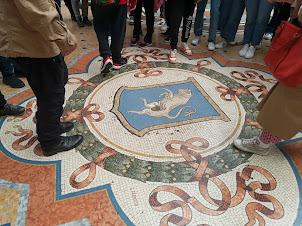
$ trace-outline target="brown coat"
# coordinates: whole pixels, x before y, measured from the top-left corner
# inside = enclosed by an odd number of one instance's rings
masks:
[[[302,84],[294,88],[285,86],[279,83],[277,83],[268,93],[257,107],[260,112],[257,118],[257,120],[260,124],[262,126],[271,133],[285,140],[288,140],[294,136],[302,130]]]
[[[65,51],[75,44],[76,40],[73,34],[71,34],[64,23],[60,19],[53,0],[0,0],[0,56],[9,57],[20,57],[43,58],[48,58],[56,56],[61,52]]]

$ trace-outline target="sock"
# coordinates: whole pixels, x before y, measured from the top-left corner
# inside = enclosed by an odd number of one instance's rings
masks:
[[[259,141],[265,145],[263,142],[260,141],[263,140],[269,143],[275,143],[273,144],[281,142],[281,138],[278,137],[272,134],[266,130],[264,129],[259,138],[258,139]]]

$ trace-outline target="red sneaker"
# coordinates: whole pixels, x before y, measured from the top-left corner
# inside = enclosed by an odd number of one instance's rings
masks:
[[[104,61],[103,59],[103,65],[101,69],[101,73],[110,73],[110,71],[113,65],[113,61],[112,61],[111,57],[107,57]]]

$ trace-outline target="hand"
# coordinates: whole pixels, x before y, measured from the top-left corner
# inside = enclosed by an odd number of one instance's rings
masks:
[[[72,53],[77,47],[77,43],[75,43],[69,50],[62,52],[62,54],[64,57]]]

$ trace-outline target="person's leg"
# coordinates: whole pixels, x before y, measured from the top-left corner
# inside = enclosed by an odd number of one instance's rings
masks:
[[[111,46],[112,58],[114,63],[120,62],[122,60],[121,53],[123,46],[126,30],[127,9],[127,5],[119,5],[115,11],[114,18],[115,16],[115,20],[112,19],[111,28]]]
[[[209,37],[208,42],[216,43],[216,33],[218,28],[218,24],[220,15],[220,11],[219,11],[221,3],[221,0],[211,0],[211,15],[210,22]]]
[[[63,56],[61,54],[52,58],[17,58],[15,61],[23,70],[27,72],[27,79],[31,87],[37,98],[37,102],[38,110],[36,114],[37,118],[37,127],[38,139],[41,145],[42,149],[55,147],[60,144],[61,140],[59,129],[60,125],[60,118],[63,112],[63,107],[65,92],[65,84],[67,80],[68,72]]]
[[[273,16],[269,22],[266,30],[265,33],[269,33],[272,34],[274,30],[274,26],[275,28],[277,21],[278,23],[278,19],[280,11],[281,3],[279,3],[275,2],[274,4],[273,2],[273,7],[274,11]]]
[[[204,14],[205,10],[208,0],[203,0],[197,4],[197,10],[195,19],[194,24],[194,32],[195,36],[201,36],[203,34],[204,18]]]
[[[258,9],[258,13],[256,21],[256,25],[254,30],[251,42],[251,45],[255,47],[255,46],[259,45],[267,28],[267,25],[270,18],[270,14],[272,10],[273,6],[273,4],[268,2],[264,0],[260,0],[260,3]]]
[[[139,39],[141,27],[141,22],[142,6],[142,2],[143,2],[142,0],[138,0],[137,3],[135,10],[133,11],[134,19],[134,23],[133,38],[134,38],[138,41]]]
[[[21,106],[9,104],[7,103],[5,98],[1,92],[0,90],[0,117],[5,116],[14,116],[21,115],[25,112],[25,108]]]
[[[258,12],[260,1],[264,1],[262,0],[245,0],[247,15],[247,16],[244,33],[244,44],[250,44],[252,40],[256,24],[257,20]]]
[[[291,6],[289,3],[285,3],[280,7],[279,12],[279,14],[277,22],[274,28],[273,34],[275,34],[275,33],[277,29],[283,20],[284,21],[288,21],[288,20],[290,16]]]
[[[234,42],[236,35],[245,7],[245,0],[233,0],[232,7],[232,11],[229,16],[228,20],[226,23],[224,27],[222,27],[221,37],[225,39],[228,42]]]
[[[184,14],[184,7],[187,0],[168,0],[169,2],[169,18],[170,34],[171,44],[170,42],[171,48],[172,49],[177,49],[178,37],[179,30],[182,18]]]
[[[232,7],[233,0],[222,0],[221,3],[220,9],[220,13],[218,29],[223,30],[231,14],[234,13],[234,9]]]
[[[145,11],[146,17],[147,33],[144,39],[144,42],[148,43],[152,43],[152,37],[154,30],[154,0],[143,0]]]
[[[71,0],[64,0],[65,4],[69,11],[71,16],[72,20],[75,20],[75,15],[72,7]]]
[[[79,0],[71,0],[72,7],[75,15],[78,26],[79,27],[84,27],[83,19],[82,19],[79,8]]]
[[[83,19],[84,17],[88,17],[88,0],[82,0],[82,15]]]
[[[109,25],[107,24],[103,24],[102,21],[94,19],[94,28],[99,44],[99,48],[100,56],[104,59],[108,58],[106,57],[111,57],[111,51],[109,45],[108,39],[109,29]]]
[[[3,83],[13,88],[21,88],[25,86],[25,85],[21,80],[16,77],[14,73],[14,69],[12,61],[9,58],[3,57],[0,56],[0,72],[2,73],[3,77]]]
[[[194,10],[196,5],[194,2],[194,0],[186,0],[184,13],[183,18],[183,25],[182,38],[182,42],[186,44],[190,36],[191,26],[192,26]]]

